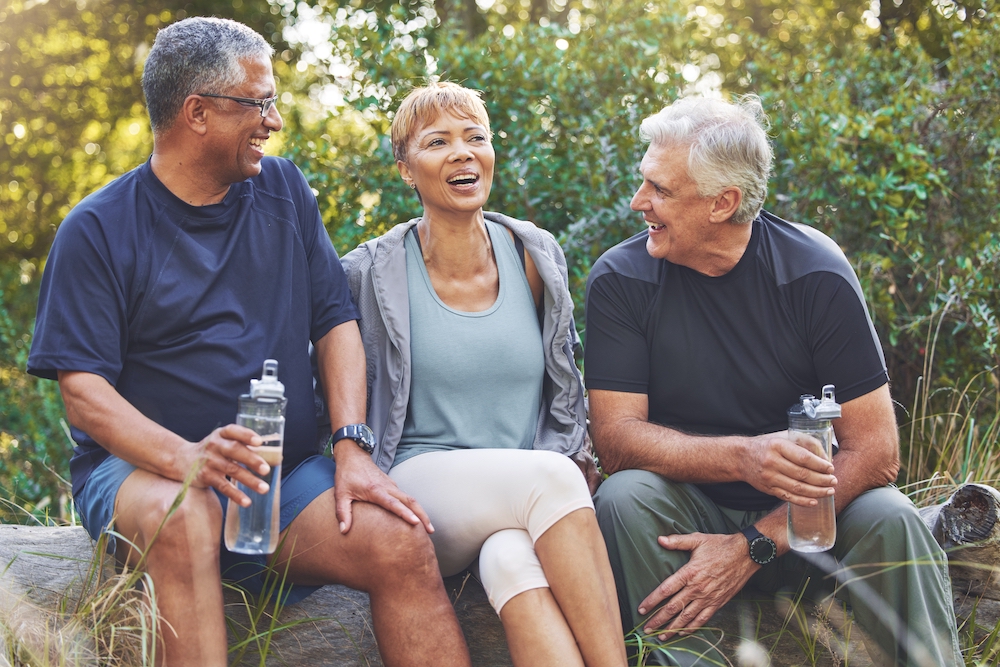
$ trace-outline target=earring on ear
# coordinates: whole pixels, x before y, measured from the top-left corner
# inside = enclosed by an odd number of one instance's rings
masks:
[[[411,182],[410,181],[409,186],[410,188],[414,190],[416,189],[416,187],[415,183]]]

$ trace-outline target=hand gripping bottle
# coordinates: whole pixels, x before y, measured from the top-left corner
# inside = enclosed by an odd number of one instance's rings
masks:
[[[817,399],[811,395],[802,395],[799,402],[788,410],[789,437],[815,454],[829,461],[832,457],[833,428],[831,420],[841,416],[841,407],[834,399],[834,385],[825,385],[822,390],[822,399]],[[818,552],[828,550],[834,545],[836,537],[836,524],[834,495],[819,498],[817,506],[809,507],[789,503],[787,524],[788,538],[791,549],[800,552]]]
[[[224,534],[226,548],[233,552],[248,554],[269,554],[275,551],[279,535],[280,501],[280,477],[285,419],[284,415],[287,400],[284,396],[284,386],[277,378],[277,360],[269,359],[263,363],[262,378],[250,381],[250,393],[240,396],[236,424],[252,429],[263,439],[263,446],[250,448],[270,465],[270,472],[261,478],[269,485],[268,493],[261,494],[239,482],[236,486],[251,499],[250,507],[243,507],[229,499]]]

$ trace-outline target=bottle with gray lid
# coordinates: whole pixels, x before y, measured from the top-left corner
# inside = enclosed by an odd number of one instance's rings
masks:
[[[250,448],[265,460],[270,467],[269,473],[260,477],[269,485],[268,492],[261,494],[237,481],[236,486],[251,499],[250,507],[244,507],[229,499],[224,534],[226,548],[233,552],[249,554],[271,554],[276,549],[280,528],[280,483],[286,403],[283,384],[277,378],[278,361],[271,359],[264,361],[261,378],[250,380],[250,392],[240,396],[236,423],[255,431],[263,441],[262,446]]]
[[[834,436],[832,420],[841,417],[841,407],[835,400],[834,385],[825,385],[822,390],[822,397],[818,399],[811,395],[800,396],[800,402],[788,409],[788,424],[789,438],[818,456],[827,460],[832,460]],[[819,498],[817,505],[809,507],[789,503],[787,524],[789,545],[794,551],[810,553],[828,550],[834,545],[836,538],[836,519],[834,495]]]

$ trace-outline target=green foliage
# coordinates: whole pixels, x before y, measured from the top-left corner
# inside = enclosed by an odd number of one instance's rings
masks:
[[[0,9],[0,173],[6,174],[0,186],[0,261],[28,259],[36,263],[45,257],[59,222],[81,198],[140,163],[149,153],[152,145],[141,87],[141,65],[158,28],[186,15],[217,15],[241,20],[274,39],[279,49],[285,48],[278,32],[283,18],[281,7],[262,1],[197,0],[183,4],[158,0],[136,2],[68,0],[13,0]]]
[[[64,410],[57,386],[53,383],[38,380],[25,372],[31,332],[25,323],[31,323],[36,292],[21,285],[22,277],[31,277],[21,272],[20,267],[0,264],[0,414],[4,416],[0,426],[0,496],[12,504],[0,502],[0,522],[24,522],[27,513],[44,522],[49,515],[66,521],[69,510],[69,489],[66,481],[71,445],[61,426]]]

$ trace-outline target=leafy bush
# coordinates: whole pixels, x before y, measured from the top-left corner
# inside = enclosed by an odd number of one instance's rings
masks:
[[[23,273],[20,266],[0,265],[0,395],[0,468],[0,523],[24,521],[26,512],[42,520],[49,516],[67,521],[70,512],[69,487],[65,480],[68,476],[68,463],[72,445],[63,428],[64,407],[56,384],[39,380],[25,373],[31,330],[23,323],[32,323],[36,292],[21,285]]]

